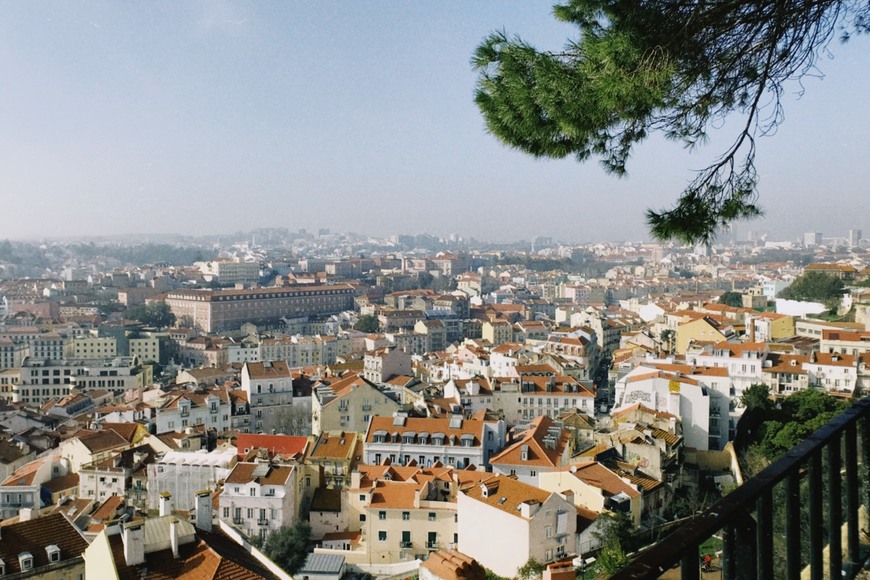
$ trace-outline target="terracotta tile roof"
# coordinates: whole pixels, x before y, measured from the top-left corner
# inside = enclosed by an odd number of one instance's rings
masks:
[[[474,559],[460,552],[453,550],[440,550],[435,552],[431,552],[426,560],[419,565],[432,573],[436,577],[445,580],[483,580],[487,577],[485,568]]]
[[[247,367],[250,378],[254,380],[286,378],[291,377],[291,373],[288,365],[286,361],[264,361],[262,362],[248,362],[244,364]]]
[[[558,427],[548,416],[542,416],[533,420],[529,428],[521,434],[521,439],[508,447],[490,459],[491,465],[526,465],[549,468],[554,468],[560,465],[562,456],[571,438],[570,430]],[[551,430],[555,436],[551,448],[544,439],[551,435]],[[528,457],[523,460],[522,455],[524,447]]]
[[[359,441],[358,433],[353,432],[326,432],[322,433],[315,443],[310,455],[311,459],[322,459],[345,460],[351,459],[355,452]]]
[[[451,481],[453,473],[458,473],[464,470],[455,470],[451,467],[445,467],[440,465],[423,468],[415,465],[403,466],[385,464],[379,465],[370,465],[362,464],[357,467],[361,475],[360,482],[360,488],[370,487],[376,481],[382,481],[386,480],[404,482],[410,481],[416,483],[433,480],[446,481]]]
[[[828,366],[853,367],[856,365],[856,356],[833,353],[828,353],[814,352],[813,356],[813,360],[809,361],[813,364]]]
[[[63,514],[56,513],[3,527],[0,545],[0,558],[4,561],[6,568],[6,575],[13,575],[21,572],[18,555],[23,552],[29,552],[33,557],[33,567],[38,568],[49,564],[48,555],[45,548],[50,545],[56,545],[60,550],[62,562],[81,556],[89,544]]]
[[[685,375],[714,376],[728,376],[728,369],[724,367],[695,366],[687,364],[678,364],[655,362],[644,362],[643,365],[656,368],[660,370],[671,372],[679,372]]]
[[[47,459],[40,458],[23,465],[16,470],[8,477],[0,485],[5,486],[28,486],[32,485],[39,470]]]
[[[225,481],[225,485],[232,484],[244,484],[255,482],[261,485],[285,485],[293,473],[294,466],[282,466],[270,465],[267,473],[263,476],[254,476],[255,469],[262,464],[255,463],[239,462],[233,469],[227,477]]]
[[[727,351],[731,357],[737,357],[741,356],[743,352],[765,352],[768,348],[768,344],[765,342],[756,342],[736,343],[725,341],[721,341],[713,345],[713,350],[718,351]]]
[[[51,493],[56,493],[78,487],[79,483],[79,474],[73,473],[68,475],[57,477],[45,482],[42,486]]]
[[[179,558],[174,558],[171,550],[163,550],[146,554],[146,564],[139,566],[126,566],[123,544],[120,533],[109,538],[113,556],[120,580],[167,580],[171,579],[188,580],[225,580],[274,579],[278,578],[238,544],[220,532],[207,532],[197,529],[195,541],[179,545]]]
[[[385,433],[389,435],[397,434],[400,438],[405,433],[413,433],[417,436],[421,433],[429,433],[428,442],[432,442],[434,434],[439,433],[444,434],[445,444],[450,444],[451,435],[456,446],[461,445],[461,436],[466,435],[473,435],[472,446],[477,447],[482,446],[483,438],[484,421],[477,420],[463,419],[459,428],[450,428],[450,418],[425,418],[409,417],[405,420],[404,425],[394,425],[394,418],[390,416],[373,416],[366,434],[366,443],[374,443],[375,433]]]
[[[240,433],[236,438],[237,453],[240,458],[245,456],[249,451],[257,449],[264,449],[268,450],[271,456],[279,455],[285,458],[297,457],[301,458],[304,457],[308,443],[308,438],[303,436],[279,435],[253,434],[246,434]]]
[[[105,429],[96,431],[84,430],[80,431],[75,435],[81,443],[92,453],[97,453],[126,446],[128,442],[126,439],[113,430]]]
[[[523,518],[519,508],[522,503],[535,503],[542,504],[550,497],[551,493],[521,482],[508,476],[497,475],[484,480],[478,485],[470,487],[465,491],[467,496],[519,518]],[[483,493],[483,487],[487,488],[487,497]]]
[[[630,377],[626,381],[627,383],[631,383],[658,378],[665,379],[695,386],[699,385],[698,381],[682,375],[678,375],[677,373],[669,373],[662,371],[653,371],[655,372],[646,373]]]
[[[535,376],[523,375],[521,380],[525,389],[531,388],[531,390],[525,390],[521,393],[538,396],[564,396],[566,393],[574,396],[595,397],[595,393],[589,390],[574,378],[565,376]]]
[[[610,495],[615,495],[619,493],[624,493],[630,497],[634,498],[640,495],[638,491],[624,481],[615,473],[599,462],[592,462],[576,464],[566,468],[573,476],[591,486],[601,490]]]
[[[768,360],[773,364],[769,367],[762,368],[762,371],[766,373],[782,373],[807,374],[807,371],[803,368],[803,364],[810,362],[810,357],[806,355],[791,355],[778,354],[769,356]]]
[[[138,423],[103,423],[102,425],[103,429],[112,430],[127,441],[128,443],[132,443],[140,426]]]
[[[677,418],[677,416],[664,411],[660,411],[647,407],[639,402],[634,404],[612,412],[611,417],[615,420],[621,418],[630,416],[636,413],[643,413],[650,414],[656,417],[666,419]]]
[[[376,484],[368,505],[373,508],[398,509],[413,509],[416,492],[421,488],[421,485],[415,481],[378,481]],[[451,504],[454,509],[456,504]]]
[[[870,332],[851,332],[845,331],[824,329],[822,335],[822,340],[843,341],[857,342],[864,341],[870,341]]]
[[[341,489],[331,489],[319,487],[315,489],[310,506],[310,511],[341,512]]]
[[[119,509],[124,503],[124,498],[117,496],[113,496],[106,499],[91,515],[94,520],[98,520],[103,522],[114,519]]]

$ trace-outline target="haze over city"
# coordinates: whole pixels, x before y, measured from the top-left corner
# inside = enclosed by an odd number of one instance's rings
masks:
[[[449,2],[393,3],[319,3],[165,2],[139,4],[38,2],[0,4],[0,70],[6,80],[0,94],[0,188],[4,201],[4,237],[12,239],[139,233],[208,234],[259,227],[329,228],[374,234],[430,232],[501,241],[546,236],[569,241],[649,238],[642,216],[646,207],[669,208],[695,169],[705,166],[728,144],[733,123],[712,134],[710,143],[691,154],[655,136],[637,150],[624,181],[607,176],[594,162],[538,161],[503,146],[487,133],[473,99],[475,75],[468,60],[485,34],[503,28],[540,48],[560,49],[577,31],[554,20],[548,3]],[[809,231],[844,237],[848,228],[868,228],[868,163],[866,97],[870,92],[870,54],[862,37],[844,45],[834,42],[818,64],[824,79],[804,79],[805,94],[798,100],[796,84],[783,97],[786,118],[775,137],[759,139],[758,162],[764,219],[739,225],[740,231],[761,230],[784,239]]]

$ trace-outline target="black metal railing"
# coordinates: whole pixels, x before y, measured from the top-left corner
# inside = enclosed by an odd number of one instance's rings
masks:
[[[802,569],[808,564],[812,579],[854,577],[862,564],[858,517],[860,504],[870,507],[870,397],[865,397],[811,435],[757,475],[747,481],[711,507],[638,556],[627,566],[612,577],[618,579],[657,578],[668,569],[679,564],[682,579],[698,579],[701,573],[700,544],[720,533],[722,538],[721,570],[723,578],[774,579],[774,568],[788,579],[800,578]],[[841,531],[845,522],[847,532],[846,559],[842,559]],[[823,556],[826,540],[829,548],[827,568]],[[784,494],[784,502],[773,501]],[[823,467],[823,452],[828,460]],[[863,477],[859,477],[859,469],[864,469]],[[801,514],[806,504],[806,515]]]

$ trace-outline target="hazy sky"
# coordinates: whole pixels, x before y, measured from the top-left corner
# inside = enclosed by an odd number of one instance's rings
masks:
[[[0,0],[0,237],[12,239],[139,232],[209,234],[266,226],[357,231],[376,235],[427,232],[496,240],[529,239],[537,234],[573,241],[644,239],[643,209],[669,207],[693,173],[723,149],[726,130],[692,156],[675,144],[654,138],[638,148],[623,181],[605,175],[595,162],[538,161],[506,148],[489,135],[473,102],[475,76],[468,60],[484,35],[502,27],[541,48],[559,49],[575,30],[553,19],[549,2],[420,1],[410,2],[190,2],[57,2]],[[776,136],[759,140],[758,160],[765,219],[740,225],[740,231],[764,230],[781,239],[814,229],[832,237],[854,227],[870,231],[870,37],[831,46],[835,59],[820,62],[825,80],[807,79],[805,96],[784,95],[786,119]]]

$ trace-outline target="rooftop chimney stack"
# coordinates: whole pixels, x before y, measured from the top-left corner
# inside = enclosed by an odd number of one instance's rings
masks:
[[[144,564],[145,558],[144,522],[141,520],[124,524],[122,537],[124,552],[124,556],[127,566],[133,566]]]
[[[170,523],[170,540],[173,557],[177,559],[179,556],[179,539],[178,524],[178,520],[173,518]]]
[[[161,492],[160,496],[159,513],[160,517],[171,515],[172,510],[171,505],[171,501],[172,495],[168,492]]]
[[[203,530],[207,532],[211,532],[213,523],[212,500],[211,492],[208,488],[196,493],[196,505],[195,524],[198,529]]]

